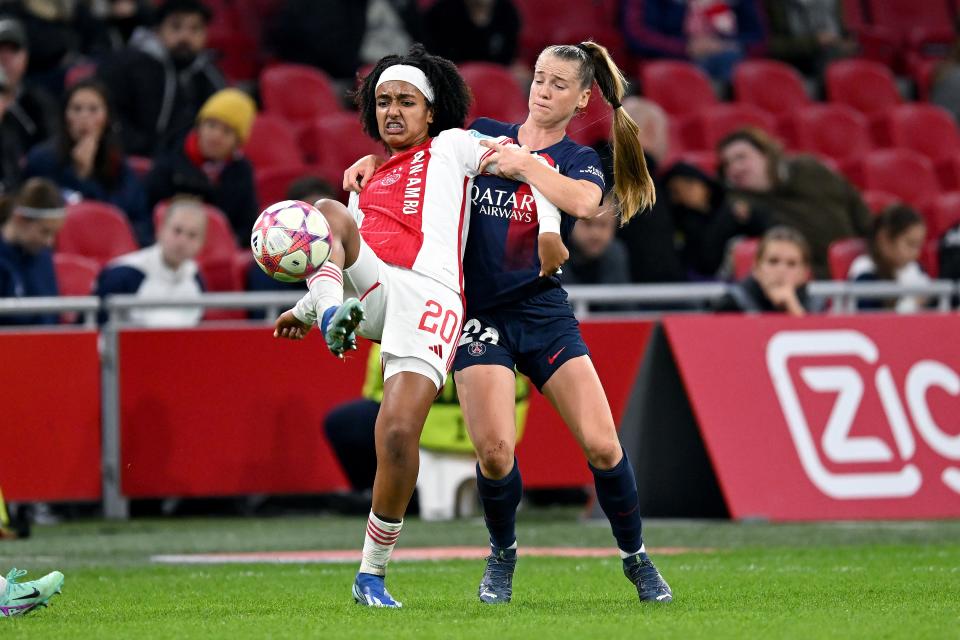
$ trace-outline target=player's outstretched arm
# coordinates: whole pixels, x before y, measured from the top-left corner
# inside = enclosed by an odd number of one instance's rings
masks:
[[[274,335],[275,338],[283,338],[293,340],[300,340],[306,337],[313,325],[299,321],[291,309],[281,314],[276,321]]]

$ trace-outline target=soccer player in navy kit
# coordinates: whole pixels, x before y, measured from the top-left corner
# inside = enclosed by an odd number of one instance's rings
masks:
[[[474,181],[470,233],[464,258],[466,318],[453,369],[468,430],[478,455],[477,480],[492,550],[478,592],[481,601],[492,604],[510,602],[517,555],[515,518],[523,487],[515,456],[514,366],[529,378],[557,409],[584,451],[595,480],[597,498],[609,520],[623,561],[623,570],[643,601],[670,602],[672,592],[647,555],[642,539],[637,488],[633,470],[619,442],[610,408],[556,271],[567,255],[563,245],[576,219],[597,215],[605,185],[596,152],[571,141],[564,133],[572,118],[587,105],[594,79],[615,111],[613,124],[615,189],[623,222],[655,201],[653,184],[644,161],[637,126],[619,105],[625,89],[622,75],[604,47],[592,42],[547,47],[538,58],[528,100],[530,114],[521,125],[480,119],[470,127],[489,136],[507,136],[518,141],[522,148],[485,143],[499,152],[499,172],[522,182],[481,175]],[[565,213],[557,233],[538,233],[537,216],[528,194],[532,185]],[[370,169],[357,163],[345,173],[345,188],[362,187]]]

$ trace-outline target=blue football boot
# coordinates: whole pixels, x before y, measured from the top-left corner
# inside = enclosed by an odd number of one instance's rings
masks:
[[[517,550],[492,547],[491,553],[486,559],[487,563],[485,571],[478,590],[478,595],[481,602],[488,604],[505,604],[511,602],[512,592],[512,582],[517,560]]]
[[[646,553],[642,552],[623,559],[623,569],[625,576],[636,586],[640,601],[667,603],[672,602],[672,590],[663,578]]]
[[[402,603],[395,600],[386,589],[384,581],[384,577],[366,573],[358,573],[355,580],[352,591],[354,599],[358,604],[366,606],[375,607],[402,608]]]

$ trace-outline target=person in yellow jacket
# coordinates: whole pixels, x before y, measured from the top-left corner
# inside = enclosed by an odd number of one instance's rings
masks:
[[[367,361],[367,373],[361,398],[335,407],[324,419],[324,429],[328,440],[353,490],[358,493],[372,488],[376,467],[374,427],[383,393],[383,381],[379,345],[373,344]],[[428,415],[421,437],[420,446],[431,451],[472,454],[474,450],[466,430],[452,375],[448,375],[444,387],[440,390]],[[523,375],[516,375],[516,421],[518,442],[523,432],[528,405],[529,383]]]

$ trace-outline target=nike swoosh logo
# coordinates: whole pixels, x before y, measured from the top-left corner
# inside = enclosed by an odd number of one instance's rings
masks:
[[[666,594],[662,594],[662,595],[657,596],[656,600],[659,601],[661,601],[670,597],[670,596]]]
[[[497,594],[492,593],[486,590],[485,590],[479,595],[488,597],[497,598]]]
[[[34,588],[33,593],[13,599],[14,600],[23,600],[35,598],[40,595],[40,593],[38,589]]]
[[[565,346],[560,349],[554,355],[548,358],[548,363],[552,365],[555,361],[558,356],[565,350]]]

